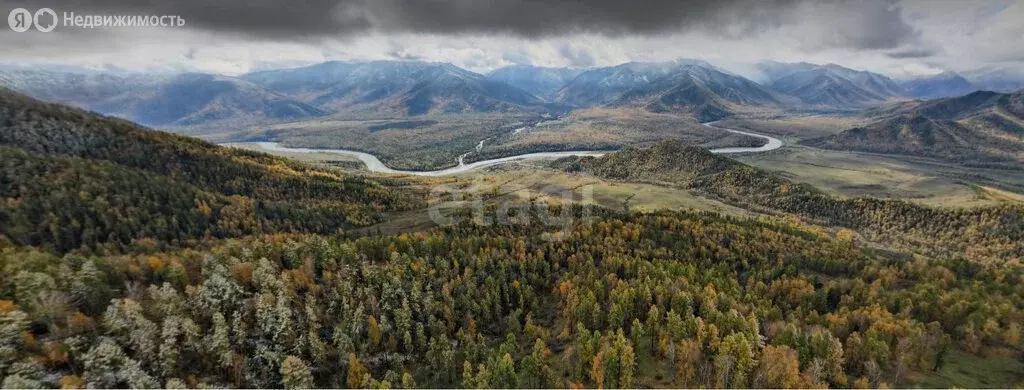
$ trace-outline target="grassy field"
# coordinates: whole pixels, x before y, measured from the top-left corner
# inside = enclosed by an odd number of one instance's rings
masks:
[[[527,201],[561,205],[566,199],[560,191],[570,189],[573,203],[589,203],[609,208],[621,210],[628,206],[630,210],[678,209],[683,210],[693,209],[714,211],[733,216],[754,216],[751,212],[716,201],[696,196],[685,191],[650,185],[615,183],[575,178],[553,173],[549,175],[532,173],[522,175],[512,171],[496,172],[486,175],[461,178],[461,183],[471,183],[456,199],[466,199],[451,208],[442,208],[436,211],[446,218],[458,211],[472,211],[471,199],[482,199],[485,207],[495,208],[512,205],[521,205]],[[358,232],[393,234],[420,231],[438,226],[437,222],[431,214],[431,209],[390,214],[385,222],[363,229]],[[584,187],[590,185],[592,197],[590,202],[583,194],[588,191]],[[549,179],[561,179],[561,184],[551,185]],[[429,203],[436,204],[438,199],[434,198]]]
[[[544,161],[536,161],[529,163],[515,163],[447,177],[431,178],[420,178],[416,181],[421,189],[433,195],[428,196],[427,203],[432,206],[444,202],[454,202],[452,208],[438,208],[434,210],[446,217],[457,211],[471,210],[474,201],[479,199],[485,207],[499,207],[534,202],[552,204],[564,204],[570,201],[575,204],[592,204],[615,210],[648,211],[663,209],[712,211],[737,217],[759,215],[747,210],[693,194],[687,190],[649,184],[615,182],[591,177],[566,173],[543,167]],[[369,233],[380,232],[390,234],[418,231],[437,226],[431,214],[431,209],[403,212],[389,215],[386,222],[360,230]]]
[[[856,116],[824,116],[820,115],[766,119],[733,119],[721,121],[721,125],[777,136],[786,144],[785,148],[769,153],[731,156],[745,163],[778,173],[794,181],[809,183],[837,196],[844,197],[870,196],[884,198],[901,198],[927,205],[949,207],[970,207],[1005,202],[1021,202],[1024,196],[1024,168],[1016,170],[964,166],[928,158],[825,150],[795,145],[801,140],[831,135],[867,123],[871,118]]]
[[[208,134],[203,137],[213,142],[276,141],[288,146],[298,147],[351,149],[372,153],[391,168],[427,170],[447,168],[456,165],[459,156],[468,153],[467,162],[532,152],[574,150],[614,150],[626,145],[642,145],[665,139],[678,139],[688,144],[711,147],[748,146],[764,142],[757,138],[742,136],[702,126],[693,119],[685,115],[659,114],[636,109],[602,109],[578,110],[557,119],[526,115],[494,114],[431,115],[413,118],[350,120],[326,119],[252,127],[241,131]]]
[[[1001,384],[1014,383],[1017,388],[1024,386],[1024,363],[1005,353],[996,351],[987,353],[983,356],[972,355],[958,349],[952,349],[949,354],[947,363],[937,372],[927,371],[919,371],[908,373],[907,381],[900,386],[927,388],[1002,388]]]
[[[533,168],[521,169],[514,166],[506,166],[490,170],[466,175],[465,179],[477,183],[474,190],[486,192],[495,187],[502,189],[509,196],[514,196],[520,200],[547,200],[553,202],[561,202],[560,191],[571,188],[575,199],[582,200],[585,191],[590,191],[593,203],[611,209],[637,211],[648,211],[660,209],[695,209],[708,210],[736,216],[753,215],[748,211],[717,201],[701,197],[686,190],[649,184],[616,182],[550,170]]]
[[[687,144],[718,147],[743,145],[751,140],[730,133],[702,126],[690,116],[657,113],[631,108],[594,108],[583,110],[578,110],[556,120],[544,121],[535,126],[503,134],[487,141],[479,153],[470,157],[467,161],[505,156],[524,152],[558,150],[598,150],[617,149],[626,145],[643,145],[665,139],[678,139]]]
[[[575,202],[582,202],[586,191],[592,204],[616,210],[647,211],[662,209],[695,209],[712,211],[735,216],[750,216],[754,214],[744,209],[699,196],[687,190],[650,184],[617,182],[571,174],[547,168],[545,161],[532,161],[504,165],[448,177],[426,178],[417,178],[416,182],[425,191],[438,188],[456,188],[458,193],[485,198],[488,204],[513,203],[523,201],[546,201],[550,203],[562,202],[563,190],[571,190]],[[388,222],[369,228],[389,233],[421,230],[433,226],[426,209],[391,215]],[[338,166],[348,169],[364,169],[354,157],[330,153],[286,153],[274,151],[269,153],[314,164]],[[248,144],[227,144],[247,149],[267,152],[256,145]],[[429,204],[436,204],[440,199],[428,199]]]
[[[865,196],[906,199],[927,205],[947,207],[969,207],[1006,202],[1024,202],[1024,171],[1011,171],[964,167],[928,159],[823,150],[806,147],[789,145],[772,153],[735,155],[736,160],[778,173],[792,180],[812,184],[836,196],[845,197]],[[734,214],[742,211],[737,208],[696,196],[686,191],[646,184],[608,182],[577,177],[543,168],[543,162],[530,162],[461,175],[460,180],[478,180],[485,178],[522,187],[553,183],[576,186],[590,180],[595,187],[594,198],[603,206],[619,209],[629,207],[634,210],[693,208],[718,211]],[[282,156],[312,163],[356,169],[362,166],[354,157],[328,153],[274,153]],[[260,150],[256,145],[244,145],[246,149]]]
[[[472,151],[466,161],[544,150],[616,149],[624,145],[641,145],[669,138],[681,139],[684,143],[716,147],[744,143],[749,140],[701,125],[688,116],[652,113],[643,110],[600,108],[574,111],[556,120],[487,114],[448,116],[427,116],[415,119],[327,120],[274,125],[218,137],[226,139],[274,139],[292,146],[357,149],[374,153],[389,166],[400,169],[437,169],[454,165],[459,155]],[[833,134],[864,123],[864,117],[819,116],[764,119],[733,119],[722,121],[722,125],[773,135],[783,139],[787,146],[774,152],[730,156],[745,163],[778,173],[792,180],[811,184],[839,197],[870,196],[884,198],[901,198],[932,206],[967,207],[1024,200],[1024,170],[969,167],[926,158],[824,150],[796,145],[799,140]],[[661,208],[696,208],[732,212],[736,211],[680,190],[640,184],[603,182],[596,184],[594,198],[604,206],[642,210]],[[581,184],[580,179],[543,169],[525,169],[521,163],[518,169],[503,168],[483,173],[470,173],[467,177],[493,176],[497,180],[523,186],[555,183],[574,186]],[[286,157],[350,168],[359,164],[349,156],[284,153]]]
[[[809,183],[837,196],[846,197],[870,196],[884,198],[901,198],[927,205],[949,207],[968,207],[1005,202],[1021,202],[1024,196],[1024,170],[1001,170],[965,167],[929,159],[921,158],[823,150],[799,146],[788,146],[772,153],[739,155],[733,157],[745,163],[778,173],[794,181]]]
[[[799,140],[826,136],[836,134],[854,127],[860,126],[869,123],[869,119],[857,116],[837,116],[814,115],[810,116],[801,116],[766,119],[728,119],[718,122],[723,126],[749,130],[755,132],[777,136],[789,144]]]
[[[459,156],[475,148],[480,140],[495,137],[538,118],[498,114],[463,114],[459,115],[417,117],[414,121],[409,118],[365,120],[318,120],[257,127],[238,132],[210,135],[203,138],[218,142],[247,141],[278,141],[287,146],[317,148],[350,149],[372,153],[389,166],[396,169],[440,169],[455,166]]]

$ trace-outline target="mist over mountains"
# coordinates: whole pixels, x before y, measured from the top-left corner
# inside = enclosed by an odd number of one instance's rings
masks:
[[[951,73],[900,81],[875,73],[856,70],[833,64],[763,62],[757,65],[760,83],[700,60],[682,59],[668,62],[632,62],[614,66],[585,69],[553,68],[519,65],[496,69],[485,76],[447,63],[403,61],[328,62],[297,68],[254,72],[234,77],[194,73],[175,75],[126,74],[0,68],[0,84],[42,99],[73,105],[149,125],[171,128],[200,126],[233,128],[260,123],[290,122],[328,116],[393,117],[471,113],[499,113],[534,114],[590,107],[637,107],[656,112],[677,112],[712,121],[740,113],[756,111],[856,111],[886,102],[959,96],[987,87],[994,90],[1011,91],[1024,83],[1014,79],[1016,74],[1007,70],[981,71],[966,75]]]
[[[965,95],[980,89],[962,76],[954,72],[943,72],[942,74],[911,79],[904,82],[903,87],[909,92],[911,96],[928,99]]]
[[[538,67],[529,65],[513,65],[500,68],[486,74],[489,79],[513,85],[543,99],[552,100],[558,91],[584,71],[583,69]]]
[[[240,77],[277,92],[290,95],[312,104],[336,111],[363,111],[394,115],[418,115],[434,113],[488,112],[499,111],[527,111],[537,108],[544,102],[532,94],[503,82],[492,80],[482,75],[444,63],[432,63],[413,61],[375,61],[363,63],[330,62],[301,68],[250,73]]]

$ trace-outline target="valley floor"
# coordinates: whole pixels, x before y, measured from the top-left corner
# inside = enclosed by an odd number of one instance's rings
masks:
[[[712,148],[763,146],[765,139],[728,132],[702,125],[689,116],[653,113],[632,109],[602,109],[577,110],[558,118],[550,117],[496,114],[433,115],[411,120],[406,118],[346,120],[326,119],[262,126],[225,133],[214,130],[200,136],[210,141],[220,143],[233,143],[259,141],[275,141],[287,147],[354,150],[376,155],[387,167],[398,170],[438,170],[456,166],[461,156],[466,163],[528,153],[576,150],[615,150],[627,145],[645,145],[666,139],[677,139],[685,143]]]
[[[777,173],[796,182],[808,183],[838,197],[860,197],[897,198],[932,206],[963,208],[1011,202],[1024,202],[1024,169],[1013,170],[972,167],[920,157],[826,150],[796,145],[803,136],[780,130],[781,125],[800,121],[789,120],[752,126],[749,122],[727,121],[722,124],[774,134],[784,140],[785,146],[779,150],[766,153],[748,153],[734,154],[729,157],[753,166]],[[637,210],[694,208],[735,213],[715,201],[699,197],[685,191],[653,185],[630,183],[609,183],[596,180],[595,197],[603,200],[602,205],[621,209],[625,203]],[[492,179],[510,184],[527,186],[548,183],[577,183],[581,180],[546,168],[544,161],[534,161],[462,174],[467,180]],[[361,166],[358,159],[348,155],[332,153],[292,153],[264,149],[252,143],[226,144],[265,152],[306,162],[350,168]],[[846,123],[848,119],[840,119],[827,126],[825,119],[815,119],[819,130],[810,134],[825,133],[835,122]]]
[[[777,172],[793,181],[808,183],[839,197],[858,197],[899,198],[926,205],[948,207],[970,207],[1024,201],[1024,170],[1001,170],[981,168],[973,168],[931,159],[906,156],[824,150],[798,146],[789,146],[783,150],[771,154],[733,156],[739,161],[767,170]]]

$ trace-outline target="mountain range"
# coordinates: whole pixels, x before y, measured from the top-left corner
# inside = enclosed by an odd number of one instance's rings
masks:
[[[145,125],[171,127],[205,124],[212,125],[264,123],[268,121],[297,120],[326,115],[327,111],[238,78],[194,73],[173,76],[155,75],[139,75],[85,74],[24,70],[0,72],[0,84],[44,100],[70,104],[105,114],[129,119]]]
[[[1024,90],[1006,94],[988,91],[979,91],[963,96],[923,101],[899,106],[877,121],[862,127],[857,127],[829,137],[805,141],[807,145],[824,148],[927,156],[959,161],[1024,161]]]
[[[614,66],[586,69],[550,68],[520,65],[501,68],[484,75],[448,64],[417,61],[329,62],[296,68],[254,72],[234,77],[204,74],[165,75],[54,71],[26,69],[0,69],[0,84],[45,100],[71,104],[101,113],[126,118],[142,124],[170,129],[196,127],[221,130],[263,124],[300,121],[328,116],[339,118],[371,118],[470,113],[501,113],[532,114],[598,106],[643,108],[651,111],[685,113],[701,120],[713,120],[740,113],[768,111],[855,111],[889,102],[957,96],[976,90],[979,86],[999,84],[1006,89],[1015,85],[1010,71],[964,75],[948,73],[900,82],[879,74],[826,64],[764,62],[758,65],[761,84],[699,60],[682,59],[668,62],[632,62]]]
[[[876,73],[854,70],[833,64],[819,65],[804,63],[788,64],[773,62],[761,63],[762,71],[768,78],[768,85],[776,91],[794,96],[806,104],[820,107],[857,109],[897,99],[905,98],[909,95],[897,82],[885,76]]]
[[[389,117],[444,113],[487,112],[530,112],[548,110],[543,100],[523,90],[449,64],[408,61],[382,61],[361,63],[330,62],[301,68],[250,73],[236,77],[193,73],[177,75],[126,75],[71,73],[24,69],[0,71],[0,84],[44,100],[70,104],[109,115],[125,118],[145,125],[172,128],[196,126],[235,128],[251,125],[305,120],[336,113]]]
[[[131,119],[146,124],[160,126],[187,126],[208,123],[221,123],[227,121],[241,121],[245,123],[256,123],[278,120],[296,120],[325,115],[327,111],[293,98],[270,91],[250,82],[235,78],[202,74],[182,74],[140,91],[132,91],[90,104],[91,108],[97,111]]]
[[[684,60],[679,61],[660,63],[632,62],[615,66],[592,69],[583,72],[559,89],[554,97],[555,101],[575,106],[592,106],[609,104],[617,100],[619,96],[633,89],[638,88],[680,69],[685,66],[698,64],[706,66],[711,66],[707,63]]]
[[[251,73],[240,77],[274,91],[296,97],[308,103],[334,110],[374,112],[395,115],[419,115],[431,113],[492,112],[528,111],[542,108],[543,101],[529,92],[446,63],[432,63],[413,61],[376,61],[362,63],[330,62],[299,68]]]
[[[936,75],[916,78],[907,80],[902,83],[902,87],[912,96],[916,98],[929,99],[952,97],[966,95],[979,89],[968,80],[959,74],[952,72],[944,72]]]
[[[980,89],[1006,93],[1024,89],[1024,69],[1009,67],[988,67],[963,73],[964,77]]]
[[[760,107],[777,108],[783,105],[795,103],[791,99],[745,78],[725,73],[715,68],[699,64],[681,65],[672,72],[619,95],[610,105],[617,106],[638,106],[654,112],[685,112],[702,122],[717,120],[750,107]]]

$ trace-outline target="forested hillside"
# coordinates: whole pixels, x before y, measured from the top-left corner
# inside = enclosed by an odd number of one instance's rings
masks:
[[[580,171],[611,179],[653,182],[691,188],[709,196],[754,209],[798,215],[816,223],[857,229],[870,239],[884,242],[931,256],[946,257],[966,257],[983,262],[1002,262],[1008,259],[1024,257],[1024,207],[1012,204],[967,210],[930,208],[901,200],[886,200],[871,198],[841,199],[830,196],[807,184],[794,183],[767,172],[709,152],[703,149],[686,146],[674,141],[664,141],[653,147],[644,149],[631,147],[598,158],[590,157],[564,159],[555,163],[570,171]]]
[[[1022,209],[1010,206],[954,212],[889,201],[835,199],[709,152],[667,141],[651,149],[629,148],[602,158],[558,161],[569,169],[607,177],[685,186],[729,202],[852,228],[897,248],[879,249],[845,230],[838,233],[789,218],[738,219],[707,212],[619,213],[603,209],[571,209],[574,221],[552,228],[540,211],[517,215],[520,223],[480,225],[464,214],[460,224],[398,235],[334,233],[380,220],[380,212],[422,207],[422,196],[396,180],[358,177],[140,128],[135,125],[5,92],[0,95],[0,378],[2,388],[307,387],[396,388],[856,387],[912,386],[1012,387],[1024,384],[1024,366],[1019,361],[1024,311],[1024,270],[1021,266]]]
[[[395,184],[318,169],[261,154],[228,149],[194,139],[144,129],[126,121],[108,118],[60,105],[46,104],[6,90],[0,92],[0,205],[0,239],[20,245],[46,246],[61,252],[83,248],[130,245],[137,239],[152,239],[162,244],[206,237],[228,237],[271,232],[333,232],[343,228],[366,225],[380,221],[380,212],[421,206],[421,199],[413,193],[394,189]]]
[[[317,118],[330,112],[237,78],[214,75],[189,73],[177,75],[135,74],[76,73],[26,69],[8,71],[0,69],[0,85],[46,101],[64,103],[153,126],[181,127],[199,125],[214,127],[229,127]]]
[[[230,242],[206,252],[188,251],[149,255],[100,257],[60,256],[9,248],[0,253],[0,266],[6,278],[0,279],[0,371],[5,386],[174,387],[485,387],[859,387],[902,386],[945,365],[951,355],[993,350],[1020,351],[1023,294],[1020,265],[983,266],[957,261],[933,261],[873,251],[792,224],[730,219],[710,214],[665,213],[620,215],[599,212],[596,219],[578,222],[552,240],[541,224],[486,228],[469,223],[423,233],[344,240],[307,236],[271,236]],[[983,382],[996,387],[1020,385],[1011,378],[1008,383]]]

